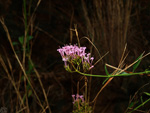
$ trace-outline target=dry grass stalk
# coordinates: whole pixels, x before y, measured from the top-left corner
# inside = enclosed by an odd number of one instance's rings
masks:
[[[130,15],[131,11],[132,1],[125,1],[125,2],[122,0],[111,0],[107,1],[103,0],[93,0],[90,5],[93,7],[88,8],[88,6],[84,0],[82,0],[82,4],[83,14],[85,21],[86,30],[85,31],[89,38],[92,42],[98,49],[101,53],[102,54],[106,53],[108,50],[110,54],[106,57],[104,58],[105,62],[107,62],[113,65],[118,65],[117,71],[116,69],[114,72],[114,74],[118,73],[118,69],[122,68],[124,65],[124,63],[123,63],[127,56],[127,55],[124,57],[125,52],[126,48],[124,50],[124,47],[127,41],[127,34],[129,29]],[[94,102],[100,93],[107,85],[113,78],[110,78],[101,89],[93,101]],[[91,47],[91,51],[92,53],[92,49]],[[97,56],[99,55],[94,55]],[[120,61],[118,60],[121,59]]]
[[[44,108],[35,90],[34,89],[34,88],[31,83],[29,79],[23,66],[17,54],[16,53],[16,52],[12,43],[11,37],[8,30],[6,25],[5,25],[3,17],[2,19],[1,17],[0,21],[5,31],[10,44],[15,56],[15,57],[19,64],[24,75],[31,87],[33,92],[34,92],[35,95],[39,103],[39,104],[44,111]]]
[[[8,77],[8,78],[11,82],[15,90],[18,97],[19,97],[20,103],[21,101],[20,108],[21,106],[25,107],[24,102],[23,104],[23,100],[19,91],[17,88],[16,84],[14,80],[11,76],[8,70],[9,70],[6,65],[2,57],[1,56],[0,54],[0,62],[4,69]],[[7,57],[7,61],[9,62],[9,68],[11,64],[10,63],[9,59]]]
[[[40,84],[43,91],[43,92],[45,99],[46,103],[46,107],[45,109],[41,102],[29,79],[27,74],[26,73],[26,68],[25,66],[26,60],[25,60],[27,55],[26,54],[26,50],[27,42],[26,44],[27,36],[30,28],[31,36],[33,32],[33,26],[35,15],[35,13],[38,7],[41,2],[41,0],[38,0],[37,4],[28,22],[27,23],[27,18],[25,13],[24,16],[25,29],[24,34],[25,32],[24,36],[23,51],[22,64],[21,62],[18,56],[19,55],[17,55],[12,43],[11,37],[8,30],[6,25],[5,25],[3,17],[2,19],[1,17],[0,21],[6,33],[10,44],[16,58],[21,68],[20,74],[19,85],[18,83],[18,87],[19,88],[15,87],[17,92],[18,89],[19,90],[21,81],[21,76],[23,71],[24,77],[25,75],[24,82],[25,96],[26,108],[27,112],[30,112],[28,102],[27,92],[28,93],[26,89],[27,89],[26,84],[27,86],[26,81],[27,81],[31,87],[32,91],[33,91],[35,96],[38,101],[38,102],[42,109],[42,112],[47,112],[45,111],[48,107],[50,113],[51,113],[51,109],[50,109],[46,93],[41,80],[40,81],[40,76],[36,69],[34,67],[34,70],[36,74]],[[20,96],[18,96],[20,99],[22,104],[24,104],[22,99],[20,95],[19,94],[20,93],[18,90],[18,93],[16,93]],[[8,62],[10,69],[12,69],[10,64],[10,62]],[[30,55],[31,55],[31,49],[30,51]],[[5,68],[6,72],[8,71]],[[23,4],[26,5],[26,3]],[[4,63],[3,66],[5,66]],[[31,57],[31,56],[27,56],[30,57]],[[26,7],[25,5],[24,7]],[[30,58],[29,60],[31,60]],[[25,11],[26,13],[26,10]]]
[[[96,46],[99,50],[105,53],[106,53],[108,50],[110,54],[109,56],[105,58],[105,60],[111,64],[115,65],[119,64],[119,60],[121,57],[124,47],[126,43],[128,31],[129,30],[128,28],[130,20],[130,15],[131,11],[132,1],[128,0],[130,1],[116,0],[111,0],[107,1],[103,0],[93,0],[93,2],[91,2],[93,9],[89,10],[89,9],[86,4],[85,1],[82,1],[83,14],[84,14],[86,29],[86,34],[88,34],[91,40]]]

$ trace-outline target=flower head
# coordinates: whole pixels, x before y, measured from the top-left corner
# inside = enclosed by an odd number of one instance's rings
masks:
[[[73,100],[73,104],[78,101],[80,101],[84,102],[84,96],[83,95],[75,94],[77,95],[72,95]]]
[[[79,64],[78,65],[78,66],[80,65],[80,61],[82,62],[83,70],[87,71],[88,70],[92,68],[93,67],[92,64],[94,57],[91,57],[91,53],[86,54],[88,53],[85,52],[86,48],[87,47],[79,47],[76,45],[66,45],[63,47],[56,50],[60,53],[60,54],[62,58],[62,62],[63,60],[64,62],[65,67],[69,66],[66,64],[69,62],[71,62],[75,65]]]

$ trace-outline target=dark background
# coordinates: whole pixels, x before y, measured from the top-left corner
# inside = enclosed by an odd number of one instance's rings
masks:
[[[95,63],[100,57],[100,56],[91,44],[85,38],[81,39],[82,37],[86,36],[92,41],[99,51],[102,57],[109,50],[109,54],[103,58],[103,61],[99,62],[93,69],[93,74],[105,74],[104,64],[107,63],[117,67],[126,43],[127,43],[127,51],[129,54],[125,62],[127,66],[134,61],[144,50],[147,54],[150,49],[150,23],[149,25],[150,17],[150,0],[120,0],[118,3],[118,0],[71,0],[42,0],[35,13],[33,20],[33,31],[29,30],[29,34],[33,36],[33,38],[30,42],[32,52],[31,57],[39,73],[45,89],[48,94],[48,100],[53,113],[70,113],[72,109],[72,101],[71,94],[76,94],[77,82],[80,78],[80,76],[76,74],[71,74],[65,71],[61,57],[57,51],[58,48],[70,43],[75,45],[77,42],[77,38],[74,31],[71,39],[70,32],[77,24],[77,28],[80,40],[81,46],[87,46],[87,51],[91,51],[94,57]],[[110,84],[103,90],[98,99],[96,104],[95,113],[123,113],[127,108],[131,96],[133,96],[138,89],[149,82],[149,78],[146,74],[141,76],[123,77],[118,77],[112,80]],[[6,26],[7,26],[13,42],[18,42],[18,37],[24,35],[23,0],[0,0],[0,16],[4,18]],[[3,106],[7,107],[8,109],[15,108],[15,103],[17,100],[14,90],[9,80],[4,76],[7,76],[2,67],[0,67],[0,89],[2,93],[1,98],[0,107]],[[0,55],[6,60],[4,52],[6,52],[10,60],[13,67],[13,76],[17,83],[20,68],[15,58],[4,30],[2,26],[0,26]],[[91,100],[93,99],[102,86],[103,78],[93,78],[91,86]],[[150,61],[149,56],[145,57],[136,71],[143,71],[149,68]],[[31,13],[27,17],[29,23],[29,21],[38,1],[36,0],[26,1],[27,12],[29,12],[28,8],[31,7]],[[40,100],[44,100],[40,87],[33,73],[30,75],[36,90],[42,99]],[[39,112],[38,104],[35,104],[34,94],[33,96],[29,98],[30,108],[31,112]],[[149,92],[149,83],[137,93],[135,101],[139,99],[143,92]],[[140,109],[146,112],[150,109],[147,103],[146,105]],[[21,49],[21,45],[16,45],[14,50],[18,51]],[[21,60],[22,57],[22,53],[18,52]],[[10,92],[12,92],[12,98],[9,96]],[[110,73],[114,70],[109,69]],[[117,4],[122,4],[117,7]]]

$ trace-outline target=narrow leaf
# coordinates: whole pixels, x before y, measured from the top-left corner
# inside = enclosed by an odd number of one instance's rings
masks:
[[[107,76],[109,76],[109,72],[108,72],[106,64],[105,63],[105,67],[103,68],[105,68],[105,72]],[[102,84],[103,85],[108,81],[109,77],[105,79]]]
[[[146,94],[148,96],[150,96],[150,93],[146,92],[143,93]]]
[[[109,77],[109,72],[108,72],[106,64],[105,65],[105,72]]]
[[[133,107],[135,103],[133,102],[131,102],[129,106],[129,108],[132,108]]]
[[[31,61],[29,59],[28,64],[28,69],[27,74],[31,74],[32,70],[33,72],[33,67]]]
[[[129,74],[127,73],[123,71],[121,74]]]
[[[141,59],[143,55],[142,53],[136,60],[137,61],[133,66],[133,71],[131,72],[134,72],[139,65],[141,61],[140,57]],[[140,59],[140,60],[139,61],[139,59]]]
[[[23,45],[24,41],[24,36],[20,36],[19,38],[19,42]],[[26,42],[29,42],[32,38],[33,40],[33,36],[27,36],[27,38]]]
[[[143,99],[142,95],[140,98],[142,104],[144,102]]]
[[[103,86],[109,79],[109,77],[105,79],[102,84]]]

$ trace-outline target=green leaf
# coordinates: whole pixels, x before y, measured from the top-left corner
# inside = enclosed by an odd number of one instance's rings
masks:
[[[109,76],[109,72],[108,72],[106,64],[105,63],[105,67],[104,67],[106,75]],[[103,81],[102,85],[106,83],[108,81],[109,77],[107,78]]]
[[[134,102],[131,102],[129,106],[129,108],[132,108],[134,106]]]
[[[134,108],[132,107],[140,101],[133,101],[135,102],[131,102],[128,107],[130,108]]]
[[[142,59],[139,58],[142,58],[143,54],[143,53],[134,61],[138,61],[133,65],[133,68],[132,72],[134,72],[139,65]],[[140,59],[140,60],[139,61],[139,59]]]
[[[123,72],[120,74],[127,74],[129,73]]]
[[[12,43],[14,46],[19,44],[16,42],[12,42]]]
[[[109,77],[105,79],[102,84],[103,85],[108,81]]]
[[[148,99],[141,104],[139,105],[130,112],[128,113],[130,113],[138,109],[143,106],[148,102],[150,101],[150,98]]]
[[[146,94],[148,96],[150,96],[150,93],[146,92],[143,93]]]
[[[109,72],[108,72],[106,64],[105,65],[105,72],[109,77]]]
[[[32,70],[33,72],[33,67],[31,61],[29,59],[28,64],[28,69],[27,74],[31,74]]]
[[[19,42],[20,42],[22,46],[24,41],[24,36],[20,36],[19,38]]]
[[[143,103],[143,97],[142,96],[140,97],[141,103]]]
[[[20,36],[19,38],[19,42],[20,42],[22,46],[24,42],[24,36]],[[33,40],[33,36],[27,36],[26,43],[30,41],[32,38]]]

